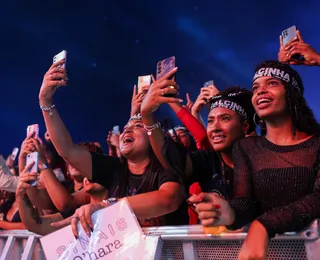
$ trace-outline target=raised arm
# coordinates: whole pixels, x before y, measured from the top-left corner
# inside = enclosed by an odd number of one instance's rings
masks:
[[[190,131],[191,135],[195,138],[198,147],[204,150],[211,150],[212,148],[207,136],[206,129],[201,122],[190,113],[188,109],[184,107],[179,103],[169,103],[170,106],[176,114],[177,116],[186,128]]]
[[[143,121],[145,128],[148,132],[149,139],[153,150],[158,159],[161,163],[164,168],[168,168],[167,164],[163,157],[162,153],[162,149],[164,144],[165,136],[160,126],[155,118],[153,114],[159,107],[162,103],[176,103],[181,101],[180,99],[172,97],[165,97],[165,95],[171,95],[176,96],[178,93],[178,87],[175,81],[168,79],[171,77],[177,72],[177,67],[164,76],[162,79],[155,80],[153,76],[153,83],[150,87],[142,103],[141,108],[141,113]]]
[[[280,49],[278,55],[278,60],[282,62],[290,63],[292,65],[297,65],[316,66],[320,66],[320,54],[317,52],[308,44],[303,40],[301,33],[298,29],[296,32],[297,37],[291,41],[285,46],[283,44],[283,40],[281,35],[280,38]],[[299,60],[293,57],[297,55],[299,55],[303,57],[303,59]]]
[[[60,67],[66,61],[62,60],[51,66],[47,73],[45,74],[39,95],[39,100],[48,133],[59,155],[71,165],[81,171],[83,175],[89,179],[92,179],[92,174],[91,157],[89,151],[74,144],[70,135],[59,115],[53,103],[52,98],[57,88],[63,86],[67,86],[67,74],[65,69]]]
[[[21,216],[22,223],[19,223],[23,229],[27,229],[32,232],[42,235],[45,235],[54,231],[57,229],[50,226],[50,223],[53,222],[62,220],[61,214],[56,214],[51,217],[41,218],[36,210],[30,201],[26,193],[27,190],[31,188],[31,185],[27,182],[37,180],[37,173],[28,173],[29,169],[32,167],[33,163],[26,166],[24,170],[20,174],[19,182],[16,193],[16,199],[18,203],[20,218]]]
[[[191,109],[191,114],[205,127],[206,127],[201,116],[200,112],[208,103],[209,99],[213,96],[218,94],[219,92],[219,90],[213,85],[206,87],[202,87],[200,93]]]

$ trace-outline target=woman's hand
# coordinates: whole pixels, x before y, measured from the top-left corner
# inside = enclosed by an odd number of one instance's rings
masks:
[[[189,202],[195,204],[195,209],[198,214],[198,216],[201,221],[203,226],[227,226],[232,225],[235,219],[235,215],[233,210],[230,206],[227,200],[226,200],[221,196],[217,194],[213,193],[201,193],[197,195],[193,195],[189,198]]]
[[[305,43],[299,30],[296,31],[297,35],[298,41],[291,42],[287,44],[284,48],[287,53],[287,58],[290,59],[289,63],[292,64],[300,65],[313,66],[317,65],[320,66],[320,54],[315,51],[309,44]],[[304,60],[296,60],[291,58],[295,56],[295,55],[299,55],[303,56]]]
[[[146,94],[150,87],[151,86],[145,86],[143,87],[141,92],[139,93],[138,93],[136,84],[134,86],[132,99],[131,106],[131,112],[130,116],[132,116],[136,114],[139,110],[143,100]]]
[[[34,161],[32,162],[24,168],[24,170],[20,173],[19,177],[19,181],[17,187],[16,193],[16,197],[21,199],[25,196],[26,192],[26,188],[27,189],[31,187],[31,183],[30,185],[29,182],[37,180],[38,174],[39,173],[33,172],[29,172],[30,168],[31,169],[35,162]]]
[[[238,259],[241,260],[266,260],[267,258],[268,244],[268,235],[266,230],[263,225],[259,222],[257,221],[253,221],[250,227],[246,238],[245,241],[242,246]]]
[[[193,106],[191,111],[192,115],[199,114],[200,112],[209,101],[211,97],[212,97],[218,94],[219,92],[219,91],[213,84],[212,86],[204,87],[202,87],[200,93]]]
[[[42,84],[39,95],[39,100],[41,105],[47,107],[52,105],[52,98],[57,88],[62,86],[66,86],[68,81],[67,74],[65,69],[60,66],[65,63],[65,59],[62,60],[58,62],[57,62],[52,65],[44,76]]]
[[[35,146],[33,142],[32,138],[34,134],[32,135],[31,136],[26,138],[22,143],[19,156],[20,159],[25,159],[28,154],[34,152],[35,150]]]
[[[191,113],[192,108],[194,104],[190,97],[189,93],[186,93],[187,104],[185,106],[186,109]]]
[[[143,118],[145,115],[149,116],[158,109],[161,104],[166,103],[180,103],[183,101],[177,98],[171,97],[167,97],[164,95],[169,95],[178,96],[178,86],[176,82],[169,79],[177,72],[177,68],[175,68],[169,72],[161,78],[156,81],[152,75],[153,82],[150,87],[141,105],[141,113]]]
[[[38,139],[32,139],[33,143],[33,144],[35,147],[35,151],[39,152],[38,153],[38,165],[41,166],[44,164],[48,163],[47,162],[45,155],[46,150],[45,146],[40,138],[36,138]]]
[[[94,224],[92,223],[92,219],[91,217],[93,213],[97,211],[106,207],[105,202],[90,204],[89,204],[82,206],[76,210],[74,214],[70,217],[61,221],[55,223],[51,223],[51,226],[59,229],[66,226],[71,224],[72,231],[75,237],[78,238],[79,234],[77,226],[79,220],[82,226],[82,227],[86,234],[90,237],[90,235],[94,228]]]

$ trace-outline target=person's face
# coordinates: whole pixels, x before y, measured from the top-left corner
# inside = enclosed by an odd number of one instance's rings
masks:
[[[150,146],[149,138],[141,120],[130,120],[124,128],[123,132],[120,136],[120,151],[123,156],[129,159],[130,158],[138,156],[147,156],[149,152]]]
[[[102,193],[106,191],[106,189],[101,185],[97,183],[91,182],[86,178],[84,178],[83,181],[83,187],[85,191],[86,192],[91,195]]]
[[[182,130],[177,130],[176,133],[179,139],[183,145],[184,147],[189,148],[190,146],[190,138],[189,134],[185,131],[181,129]]]
[[[226,108],[217,107],[210,111],[208,117],[207,134],[210,142],[214,150],[220,152],[228,152],[232,151],[232,148],[235,142],[244,137],[246,131],[248,127],[247,121],[244,123],[240,116],[236,112]]]
[[[283,117],[287,112],[286,97],[286,93],[285,88],[281,80],[271,77],[260,77],[253,82],[252,89],[253,95],[252,99],[252,103],[255,110],[258,116],[262,119],[266,121]]]

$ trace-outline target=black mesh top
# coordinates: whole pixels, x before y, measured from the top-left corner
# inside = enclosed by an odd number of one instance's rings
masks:
[[[285,232],[298,231],[309,225],[313,220],[320,217],[320,190],[319,151],[320,141],[319,137],[313,137],[297,145],[283,146],[279,146],[272,143],[264,137],[249,137],[241,140],[234,145],[233,156],[234,156],[235,184],[235,199],[231,201],[231,205],[234,209],[236,214],[236,221],[230,228],[239,228],[256,219],[263,224],[271,238],[276,234],[281,234]]]

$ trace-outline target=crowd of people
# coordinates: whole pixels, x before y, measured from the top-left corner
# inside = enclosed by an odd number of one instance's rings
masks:
[[[290,65],[320,66],[320,55],[302,39],[301,33],[297,30],[297,38],[283,46],[281,39],[278,60],[267,60],[258,65],[254,71],[251,90],[235,86],[220,91],[214,84],[201,88],[199,96],[193,104],[187,93],[187,103],[183,104],[179,96],[179,84],[173,79],[179,68],[174,68],[161,78],[152,80],[152,84],[139,92],[135,86],[128,122],[120,133],[110,131],[107,138],[109,150],[106,154],[98,143],[86,142],[75,144],[53,101],[53,96],[60,87],[68,84],[67,72],[63,65],[65,60],[54,63],[45,74],[39,93],[39,101],[47,131],[43,141],[34,131],[22,142],[17,166],[10,155],[6,162],[10,172],[0,169],[1,213],[0,229],[25,229],[44,236],[71,223],[74,234],[78,239],[77,224],[79,220],[88,237],[95,230],[91,217],[93,213],[110,205],[110,199],[117,200],[126,198],[142,227],[201,224],[205,227],[225,227],[225,232],[236,232],[246,227],[249,231],[239,254],[239,259],[266,259],[269,239],[285,232],[298,231],[306,227],[314,220],[320,217],[320,127],[304,97],[304,86],[300,76]],[[157,119],[155,113],[162,104],[169,104],[182,124],[171,128],[168,122],[160,123]],[[38,172],[30,172],[35,162],[26,165],[26,157],[34,151],[38,152]],[[200,113],[206,106],[209,112],[206,125]],[[298,53],[303,59],[295,59]],[[35,180],[37,185],[30,185]]]

